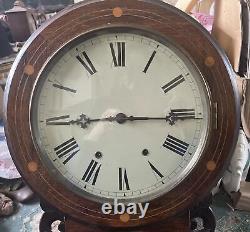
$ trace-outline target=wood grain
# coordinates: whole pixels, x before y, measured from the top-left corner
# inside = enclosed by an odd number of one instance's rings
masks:
[[[107,227],[95,226],[94,226],[90,224],[85,224],[79,221],[77,221],[71,218],[66,218],[65,225],[65,231],[68,232],[124,232],[151,232],[155,231],[160,232],[189,232],[190,230],[190,220],[189,213],[183,213],[185,214],[177,215],[172,218],[170,218],[164,221],[159,223],[141,227],[133,228],[116,229],[116,228],[112,229]]]

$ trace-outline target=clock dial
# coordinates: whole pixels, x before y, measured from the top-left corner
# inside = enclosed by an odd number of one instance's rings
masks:
[[[79,38],[68,45],[52,58],[42,72],[40,85],[35,92],[35,97],[33,101],[32,126],[38,145],[42,149],[41,157],[55,177],[77,193],[100,202],[115,198],[127,201],[146,201],[151,200],[171,190],[186,177],[198,161],[203,150],[209,125],[209,94],[202,76],[189,59],[167,41],[162,42],[154,40],[145,33],[110,33],[106,31],[91,36],[87,39]]]

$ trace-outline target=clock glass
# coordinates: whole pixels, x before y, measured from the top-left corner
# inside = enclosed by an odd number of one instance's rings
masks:
[[[41,159],[51,175],[74,192],[94,201],[103,202],[116,198],[126,201],[138,202],[142,201],[149,201],[170,191],[183,180],[193,169],[198,162],[206,143],[210,121],[210,108],[209,91],[201,74],[189,57],[172,43],[146,32],[138,30],[117,30],[113,29],[95,32],[75,39],[62,48],[45,64],[33,92],[32,109],[31,117],[33,136],[41,155]]]

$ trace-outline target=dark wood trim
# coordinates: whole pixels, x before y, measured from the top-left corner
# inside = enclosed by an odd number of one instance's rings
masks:
[[[78,221],[68,217],[65,221],[65,231],[68,232],[122,232],[150,232],[154,231],[161,232],[189,232],[191,227],[190,222],[191,222],[189,212],[186,212],[180,215],[177,215],[164,221],[153,224],[152,225],[144,226],[136,228],[128,228],[120,229],[120,227],[117,231],[117,228],[112,229],[108,227],[102,227],[97,225],[95,226],[89,224],[85,224],[80,221]]]

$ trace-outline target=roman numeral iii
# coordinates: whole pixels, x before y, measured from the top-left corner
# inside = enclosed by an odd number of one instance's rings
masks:
[[[80,149],[77,143],[74,138],[72,138],[70,139],[56,147],[54,150],[56,153],[59,159],[64,159],[63,163],[64,165],[68,163],[80,150]]]
[[[186,80],[184,79],[183,75],[179,75],[179,76],[175,78],[167,84],[164,86],[162,88],[165,93],[169,92],[171,90]]]
[[[77,59],[88,72],[91,75],[95,74],[97,71],[94,66],[90,59],[86,53],[85,51],[82,53],[83,57],[79,56],[81,55],[76,56]]]
[[[119,168],[118,173],[119,171],[119,177],[118,181],[119,185],[119,190],[122,191],[126,190],[130,190],[128,179],[127,172],[125,168]]]
[[[125,48],[125,42],[116,42],[114,43],[110,43],[110,47],[113,60],[114,66],[117,67],[125,67],[125,58],[126,60],[125,55],[126,57]]]
[[[181,141],[181,140],[174,137],[170,135],[169,134],[163,145],[166,148],[182,156],[184,156],[189,146],[190,145],[185,142]]]
[[[82,178],[82,180],[88,183],[92,183],[90,184],[95,185],[96,183],[97,178],[99,174],[101,168],[101,164],[100,164],[97,162],[93,160],[92,159],[86,170]]]
[[[195,118],[195,110],[193,109],[172,109],[171,112],[171,114],[179,119],[187,119],[187,118],[191,119]]]

